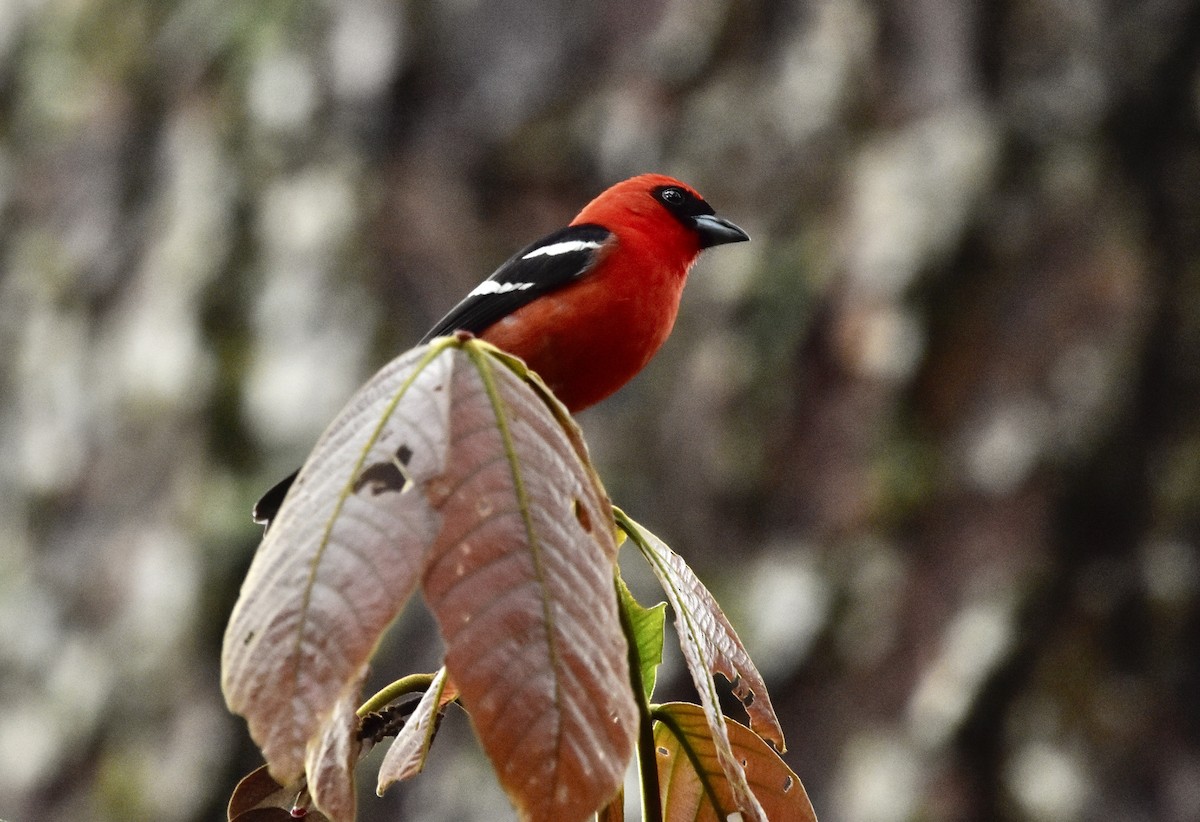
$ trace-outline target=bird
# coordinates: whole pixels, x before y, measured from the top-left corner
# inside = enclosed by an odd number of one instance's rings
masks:
[[[471,291],[425,334],[420,344],[464,330],[525,361],[572,414],[610,397],[644,368],[671,333],[688,273],[703,249],[750,240],[747,232],[718,214],[693,187],[669,176],[651,173],[638,175],[612,185],[589,202],[568,225],[520,249]],[[294,472],[267,491],[252,509],[253,520],[269,528],[298,472]]]

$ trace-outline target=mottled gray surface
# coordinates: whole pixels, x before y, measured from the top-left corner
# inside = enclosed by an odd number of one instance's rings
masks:
[[[1007,0],[990,3],[741,0],[341,3],[6,0],[0,3],[0,815],[12,822],[216,819],[237,776],[257,764],[242,722],[227,715],[216,684],[219,637],[258,536],[247,515],[257,494],[298,462],[352,390],[516,248],[561,223],[608,182],[650,169],[683,176],[754,237],[752,245],[716,249],[696,268],[674,337],[642,378],[580,420],[615,500],[687,556],[712,586],[768,677],[798,771],[823,820],[1193,820],[1200,811],[1200,154],[1200,3],[1179,1]],[[492,820],[507,807],[456,716],[433,749],[434,770],[382,800],[364,798],[361,819]],[[437,652],[416,616],[378,676],[433,665]],[[689,697],[678,675],[660,696]]]

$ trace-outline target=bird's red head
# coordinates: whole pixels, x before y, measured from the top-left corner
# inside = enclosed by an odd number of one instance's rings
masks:
[[[713,209],[694,188],[674,178],[660,174],[643,174],[622,181],[605,190],[580,211],[571,224],[595,223],[614,229],[623,242],[637,244],[639,238],[628,236],[636,232],[650,235],[657,249],[670,248],[687,268],[701,250],[717,245],[748,240],[748,235],[733,223],[716,216]]]

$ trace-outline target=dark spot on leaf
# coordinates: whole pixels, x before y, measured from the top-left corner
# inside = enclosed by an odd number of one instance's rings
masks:
[[[249,645],[256,635],[256,631],[249,631],[245,637],[243,641],[243,645]]]
[[[659,746],[657,749],[658,754],[665,757],[669,756],[669,750],[663,746]]]
[[[413,455],[413,451],[405,444],[401,444],[395,455],[397,459],[402,465],[407,466]]]
[[[793,787],[794,781],[793,777],[791,775],[787,775],[784,780],[783,787],[783,792],[786,793]]]
[[[590,517],[584,505],[583,501],[578,498],[574,498],[572,502],[572,507],[574,515],[581,526],[588,533],[592,533],[592,525]]]

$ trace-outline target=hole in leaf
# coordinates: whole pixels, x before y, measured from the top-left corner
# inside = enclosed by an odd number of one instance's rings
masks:
[[[360,492],[365,486],[369,486],[369,490],[373,496],[377,496],[388,491],[401,491],[406,483],[403,474],[390,462],[379,462],[366,467],[355,482],[353,488],[354,493]]]
[[[373,463],[365,468],[354,483],[353,490],[356,494],[368,486],[373,497],[391,491],[405,492],[413,484],[405,467],[414,454],[407,444],[402,444],[390,460]]]
[[[662,746],[657,747],[657,753],[661,756],[665,757],[669,756],[669,750]]]
[[[785,777],[783,785],[783,792],[786,793],[790,791],[794,783],[793,776],[789,775]]]
[[[590,517],[582,501],[578,498],[572,499],[572,509],[575,517],[585,532],[592,533],[592,525]]]

